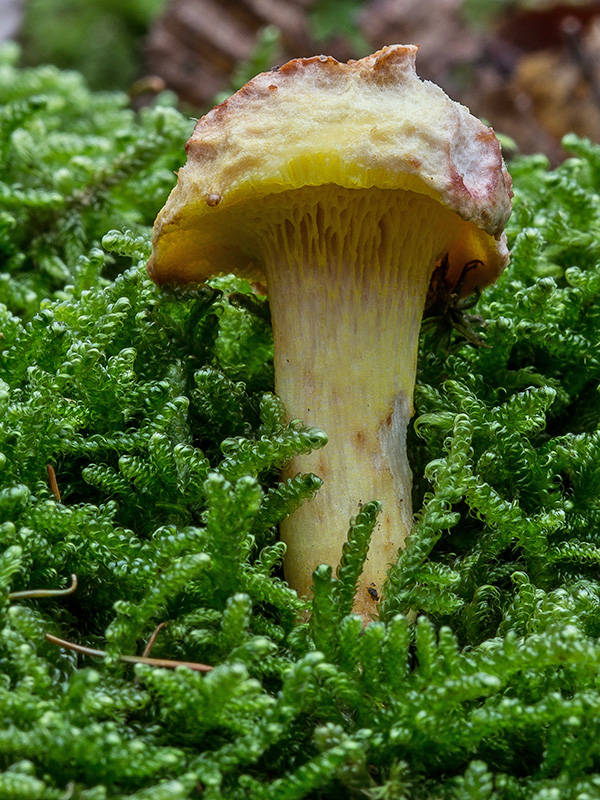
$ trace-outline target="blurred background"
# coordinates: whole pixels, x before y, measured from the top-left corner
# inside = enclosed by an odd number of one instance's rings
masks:
[[[419,43],[418,70],[421,77],[433,80],[503,135],[504,148],[522,153],[545,152],[553,164],[561,160],[560,138],[570,130],[600,142],[600,2],[533,0],[0,0],[0,40],[14,39],[21,44],[23,65],[51,63],[83,72],[92,87],[99,90],[120,89],[129,93],[133,106],[144,105],[166,90],[176,94],[181,107],[195,117],[231,93],[256,73],[293,57],[326,53],[340,60],[359,57],[389,43]]]

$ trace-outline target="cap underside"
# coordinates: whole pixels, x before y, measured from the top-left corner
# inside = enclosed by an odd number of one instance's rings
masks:
[[[381,206],[386,206],[392,219],[396,208],[404,207],[407,195],[420,204],[424,202],[429,206],[431,226],[440,225],[443,218],[448,242],[439,256],[447,255],[450,266],[447,277],[450,287],[457,282],[466,263],[478,261],[481,265],[469,274],[461,287],[464,294],[495,280],[506,263],[506,249],[503,243],[442,205],[426,193],[409,189],[351,189],[332,184],[268,193],[262,195],[258,191],[249,198],[229,203],[225,208],[207,206],[204,198],[183,205],[175,217],[163,226],[148,268],[152,278],[159,283],[196,281],[202,282],[218,274],[234,273],[251,281],[266,283],[265,263],[266,240],[278,224],[302,226],[302,215],[318,215],[319,205],[332,206],[343,196],[343,206],[355,204],[368,210],[370,202],[373,209],[372,226],[378,226]],[[349,260],[362,261],[361,239],[352,228],[352,221],[347,216],[339,218],[339,231],[323,230],[321,235],[326,239],[334,234],[338,241],[347,239],[355,255],[349,254]],[[407,186],[417,186],[419,181],[412,176],[407,176]],[[407,220],[399,217],[394,224],[405,225]]]

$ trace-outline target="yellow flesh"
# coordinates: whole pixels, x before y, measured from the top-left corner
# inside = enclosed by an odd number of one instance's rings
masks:
[[[411,474],[406,455],[406,427],[411,416],[419,331],[426,294],[433,268],[456,235],[456,216],[427,197],[410,192],[378,190],[350,190],[330,185],[296,190],[293,204],[267,200],[255,211],[247,205],[238,221],[253,244],[251,256],[265,265],[274,331],[276,388],[290,416],[325,430],[330,440],[323,449],[294,459],[285,470],[285,477],[301,472],[314,472],[325,480],[315,499],[305,504],[281,527],[288,549],[285,564],[286,579],[302,594],[309,594],[312,572],[319,563],[338,565],[350,518],[358,512],[361,503],[378,498],[383,504],[354,608],[367,619],[377,608],[369,587],[380,596],[385,573],[405,541],[411,526]]]

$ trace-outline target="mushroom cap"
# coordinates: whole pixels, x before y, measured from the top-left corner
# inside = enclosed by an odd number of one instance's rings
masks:
[[[415,72],[416,45],[392,45],[362,59],[343,63],[325,55],[296,59],[252,79],[243,88],[199,120],[186,146],[187,162],[178,172],[178,181],[154,224],[152,256],[148,265],[149,275],[158,283],[173,281],[203,281],[216,274],[234,272],[250,279],[265,282],[263,269],[238,222],[244,208],[255,208],[265,197],[286,193],[286,198],[302,187],[332,184],[349,189],[371,188],[410,191],[432,198],[457,215],[457,240],[448,244],[456,283],[466,262],[481,262],[460,284],[463,295],[496,279],[509,259],[503,230],[511,210],[512,185],[495,134],[462,105],[450,99],[437,85],[420,79]]]

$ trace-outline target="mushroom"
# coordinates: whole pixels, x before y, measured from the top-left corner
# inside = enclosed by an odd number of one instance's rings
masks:
[[[438,268],[444,290],[467,294],[495,280],[509,259],[503,230],[511,209],[511,184],[495,134],[434,84],[420,79],[415,72],[416,45],[392,45],[362,59],[343,64],[326,55],[296,59],[252,79],[241,90],[199,120],[187,145],[187,164],[179,171],[177,184],[155,222],[149,274],[156,282],[203,281],[213,275],[234,272],[268,288],[274,337],[275,387],[290,416],[326,430],[328,442],[322,450],[294,458],[283,474],[312,471],[325,481],[317,495],[281,524],[281,535],[287,545],[284,570],[288,582],[302,595],[309,594],[313,570],[321,563],[338,564],[349,520],[364,502],[377,498],[382,504],[353,606],[366,620],[374,614],[387,570],[411,530],[411,474],[406,451],[406,429],[412,415],[419,330],[432,274]]]

